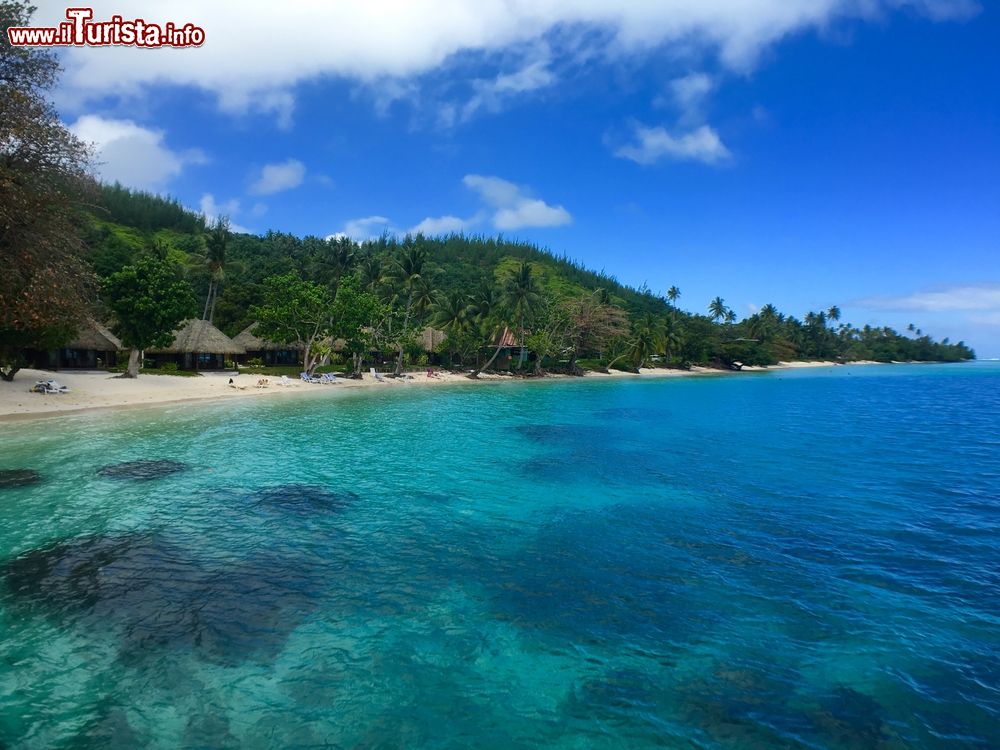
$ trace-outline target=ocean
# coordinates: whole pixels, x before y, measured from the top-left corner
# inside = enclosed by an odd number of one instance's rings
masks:
[[[180,405],[2,424],[0,470],[37,470],[37,482],[0,488],[0,748],[1000,748],[1000,363],[850,366],[687,378],[555,381],[424,388],[396,385],[326,396]],[[0,484],[16,485],[33,477],[5,474]]]

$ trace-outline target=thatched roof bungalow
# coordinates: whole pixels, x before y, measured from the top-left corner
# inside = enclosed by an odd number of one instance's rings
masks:
[[[259,359],[266,365],[292,365],[302,362],[305,345],[299,341],[293,344],[281,344],[257,336],[254,332],[259,324],[255,322],[243,330],[233,338],[233,342],[244,349],[245,354],[238,356],[238,361],[244,363],[251,359]]]
[[[146,350],[146,357],[155,368],[167,362],[175,362],[180,369],[211,370],[225,369],[225,360],[244,354],[245,350],[208,321],[195,319],[185,320],[174,332],[174,340],[167,348]]]
[[[33,352],[30,358],[35,366],[44,369],[103,369],[116,364],[118,353],[123,349],[121,341],[105,326],[93,319],[86,319],[82,321],[75,337],[62,348],[57,350]]]

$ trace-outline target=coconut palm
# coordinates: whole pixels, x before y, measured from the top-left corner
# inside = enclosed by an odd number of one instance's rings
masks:
[[[662,321],[650,313],[646,313],[634,326],[630,352],[632,361],[636,368],[640,368],[654,355],[664,350],[665,342],[665,334]]]
[[[503,306],[510,318],[518,324],[518,338],[520,345],[518,369],[523,369],[527,349],[525,345],[526,322],[541,306],[543,299],[541,287],[530,262],[521,262],[505,275],[502,281],[501,297]]]
[[[711,301],[708,310],[713,320],[718,321],[725,318],[728,310],[723,299],[718,296]]]
[[[426,298],[432,291],[429,285],[429,280],[432,270],[427,258],[427,252],[422,247],[411,246],[399,257],[393,260],[388,276],[394,283],[398,293],[406,298],[404,312],[403,333],[408,332],[414,309],[414,303],[419,298]],[[400,345],[394,373],[397,377],[402,374],[404,354],[404,347]]]
[[[833,304],[827,311],[827,318],[831,321],[836,322],[841,319],[841,311],[839,307]]]
[[[681,296],[681,292],[677,286],[671,286],[667,291],[666,295],[671,305],[675,304],[677,299]]]
[[[220,285],[225,281],[228,272],[238,271],[243,265],[227,258],[228,242],[230,237],[229,220],[225,217],[220,217],[210,228],[205,238],[203,252],[192,255],[192,262],[194,266],[208,275],[209,283],[204,306],[202,319],[211,322],[214,316],[215,306]]]

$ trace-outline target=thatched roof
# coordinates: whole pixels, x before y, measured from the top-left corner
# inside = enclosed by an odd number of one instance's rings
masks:
[[[184,353],[231,354],[245,354],[243,347],[237,344],[206,320],[191,319],[183,322],[179,328],[174,331],[174,340],[170,346],[160,349],[148,349],[153,353],[169,353],[173,354]]]
[[[81,325],[75,338],[64,346],[69,349],[94,350],[101,352],[119,351],[123,348],[121,342],[113,333],[100,323],[92,319],[87,319]]]
[[[446,332],[430,327],[426,327],[422,332],[420,336],[421,345],[424,351],[429,352],[436,352],[438,347],[447,337]]]
[[[246,352],[265,351],[302,351],[305,345],[300,342],[289,344],[282,344],[258,337],[253,332],[259,324],[255,322],[243,330],[233,338],[233,342],[237,345],[243,348]]]

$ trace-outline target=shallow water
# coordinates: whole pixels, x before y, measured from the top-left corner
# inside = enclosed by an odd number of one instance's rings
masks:
[[[988,748],[1000,741],[1000,365],[842,367],[725,377],[386,389],[330,397],[171,407],[7,425],[0,440],[0,469],[36,469],[42,482],[0,490],[0,748],[377,747]],[[101,468],[140,460],[183,464],[140,464],[101,475]]]

